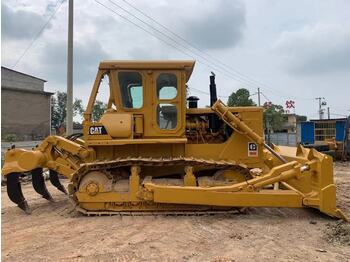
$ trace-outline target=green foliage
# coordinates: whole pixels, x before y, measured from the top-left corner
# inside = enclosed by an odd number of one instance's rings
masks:
[[[3,136],[3,140],[7,142],[13,142],[17,141],[18,138],[17,137],[15,134],[6,134]]]
[[[66,92],[63,92],[57,91],[54,96],[51,97],[51,127],[56,129],[57,132],[59,128],[63,123],[64,125],[66,118],[66,108],[67,96]],[[84,111],[82,100],[78,99],[75,99],[73,105],[73,112],[74,116],[80,115],[81,116],[83,115]]]
[[[234,92],[229,96],[227,104],[231,107],[242,106],[254,106],[256,105],[252,99],[250,97],[250,91],[244,88],[240,88],[242,89],[239,89],[235,92]]]
[[[265,129],[267,129],[269,131],[273,130],[277,130],[281,129],[283,124],[285,121],[285,119],[283,115],[284,111],[283,106],[279,105],[272,104],[272,106],[266,109],[265,110],[263,115],[264,119],[264,123]]]
[[[74,101],[73,106],[73,115],[75,116],[80,115],[78,116],[83,116],[83,115],[85,111],[83,104],[81,99],[77,99],[77,97]]]
[[[92,120],[94,121],[98,121],[100,119],[107,108],[107,104],[99,100],[96,100],[94,106],[93,105]]]

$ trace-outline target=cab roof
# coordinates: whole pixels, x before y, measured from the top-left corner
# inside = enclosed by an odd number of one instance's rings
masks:
[[[188,81],[192,73],[194,67],[195,61],[193,60],[108,60],[100,62],[99,69],[102,70],[115,69],[138,70],[148,70],[146,69],[155,70],[163,70],[161,69],[170,70],[184,70],[186,74],[186,81]]]

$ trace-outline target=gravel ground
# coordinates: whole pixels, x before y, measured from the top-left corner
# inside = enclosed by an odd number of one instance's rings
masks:
[[[47,183],[56,203],[50,203],[36,194],[30,183],[23,185],[23,191],[33,210],[32,216],[26,215],[8,200],[6,188],[2,186],[2,261],[142,261],[269,261],[273,260],[278,261],[350,261],[350,245],[349,241],[350,231],[349,224],[325,216],[314,210],[309,209],[265,208],[250,208],[243,214],[200,216],[151,216],[137,217],[123,216],[86,217],[74,212],[69,214],[69,205],[65,196]],[[338,205],[350,218],[350,162],[344,163],[335,163],[335,178],[337,185]]]

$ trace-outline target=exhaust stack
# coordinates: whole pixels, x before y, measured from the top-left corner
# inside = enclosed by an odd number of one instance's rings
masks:
[[[215,103],[217,100],[217,92],[215,80],[215,73],[213,72],[211,72],[210,79],[210,86],[209,84],[210,92],[210,106],[212,107]],[[210,115],[209,122],[209,128],[214,132],[216,132],[219,128],[219,120],[218,116],[214,113]]]
[[[215,103],[217,100],[217,93],[215,79],[215,73],[213,72],[211,72],[210,79],[210,86],[209,84],[210,90],[210,106],[212,107]]]

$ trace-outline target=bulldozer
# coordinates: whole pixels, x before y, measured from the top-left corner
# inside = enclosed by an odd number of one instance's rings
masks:
[[[65,137],[51,135],[30,151],[13,147],[6,152],[2,173],[7,179],[7,192],[10,199],[29,215],[31,210],[21,190],[20,177],[26,173],[31,173],[34,190],[49,201],[54,200],[44,184],[43,171],[48,170],[51,183],[59,190],[66,194],[79,212],[89,215],[156,212],[160,213],[203,212],[227,211],[247,207],[264,207],[315,208],[331,217],[347,219],[344,213],[336,207],[336,187],[333,180],[333,167],[332,158],[313,149],[307,149],[302,146],[294,147],[277,146],[265,143],[263,131],[263,107],[229,107],[218,99],[214,73],[209,78],[210,106],[198,109],[198,98],[187,95],[188,83],[196,62],[191,60],[163,61],[101,61],[84,116],[82,133]],[[108,82],[109,97],[106,110],[98,121],[92,118],[93,109],[102,79]],[[65,176],[69,181],[67,188],[60,183],[59,176]]]

